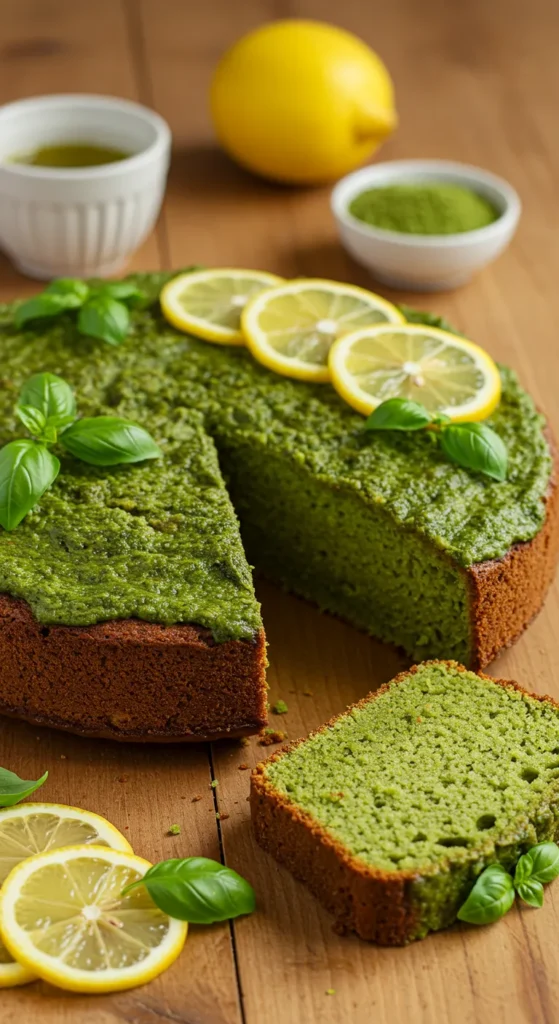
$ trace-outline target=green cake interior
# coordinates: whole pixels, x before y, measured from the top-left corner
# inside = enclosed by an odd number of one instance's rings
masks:
[[[513,542],[531,539],[542,526],[551,461],[538,412],[511,372],[503,369],[503,400],[491,421],[508,445],[510,466],[507,482],[498,483],[450,464],[425,435],[364,434],[363,418],[346,406],[328,385],[312,385],[276,376],[256,363],[246,350],[212,345],[180,334],[165,323],[156,305],[135,313],[131,336],[118,348],[77,335],[70,316],[23,331],[14,328],[12,306],[0,311],[0,444],[23,433],[12,412],[19,388],[31,373],[46,370],[62,375],[75,390],[81,415],[109,413],[136,420],[153,434],[165,456],[153,463],[101,471],[77,463],[60,449],[62,472],[51,490],[13,533],[0,532],[0,590],[26,598],[40,622],[72,624],[133,616],[163,622],[198,622],[211,628],[217,641],[253,635],[261,621],[234,515],[220,476],[216,453],[240,521],[248,558],[270,577],[377,636],[400,645],[414,657],[450,655],[467,662],[470,649],[469,600],[463,567],[504,554]],[[146,275],[138,278],[156,299],[165,275]]]
[[[559,708],[516,690],[443,663],[426,663],[402,682],[392,682],[384,693],[367,701],[266,766],[266,777],[289,801],[310,815],[355,856],[378,869],[431,873],[443,858],[456,867],[484,858],[515,861],[520,845],[554,837],[559,795]]]

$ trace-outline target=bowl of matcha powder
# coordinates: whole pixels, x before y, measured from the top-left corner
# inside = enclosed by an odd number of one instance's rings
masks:
[[[411,160],[387,162],[366,167],[343,178],[332,191],[332,207],[343,245],[357,261],[366,266],[377,279],[393,287],[419,291],[435,291],[452,289],[468,281],[475,272],[496,258],[509,243],[516,229],[521,210],[520,198],[511,185],[489,172],[472,166],[442,160]]]

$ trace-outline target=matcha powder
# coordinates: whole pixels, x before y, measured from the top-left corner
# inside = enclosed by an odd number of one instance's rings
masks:
[[[404,233],[428,235],[446,235],[476,230],[492,223],[498,218],[499,213],[484,197],[469,189],[457,185],[434,182],[423,182],[391,185],[367,190],[352,200],[348,210],[354,217],[368,224],[382,229]]]

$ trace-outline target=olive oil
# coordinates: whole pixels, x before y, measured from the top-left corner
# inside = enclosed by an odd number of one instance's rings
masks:
[[[56,168],[84,168],[105,165],[126,159],[130,154],[113,148],[99,146],[83,142],[43,146],[29,152],[11,156],[8,162],[32,166]]]

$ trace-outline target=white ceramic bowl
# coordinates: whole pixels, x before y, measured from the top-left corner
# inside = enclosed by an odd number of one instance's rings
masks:
[[[170,156],[171,134],[167,123],[151,110],[130,101],[104,96],[68,94],[31,98],[0,107],[0,246],[24,274],[42,279],[64,276],[104,276],[118,272],[152,229],[162,202]],[[94,144],[113,148],[132,154],[122,161],[89,168],[51,168],[6,162],[9,157],[45,146],[70,142]]]
[[[489,172],[469,165],[439,160],[407,160],[389,162],[368,166],[343,178],[332,191],[331,205],[343,245],[358,262],[366,266],[379,281],[396,288],[420,291],[435,291],[451,289],[466,282],[478,270],[495,259],[509,243],[516,229],[521,210],[519,195],[507,182]],[[500,214],[497,220],[487,226],[473,231],[449,235],[414,235],[380,229],[366,224],[351,215],[348,208],[352,200],[360,193],[370,188],[395,184],[422,181],[436,181],[456,184],[471,188],[488,199]]]

